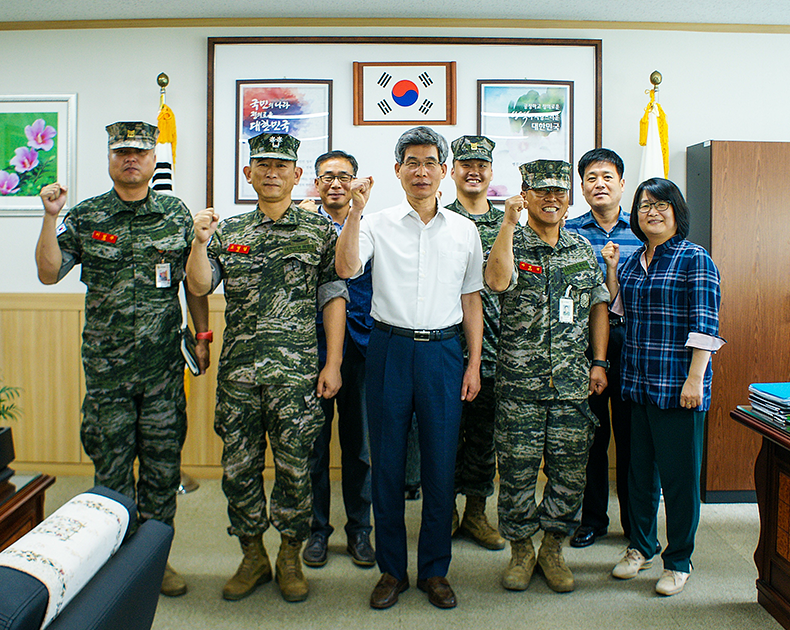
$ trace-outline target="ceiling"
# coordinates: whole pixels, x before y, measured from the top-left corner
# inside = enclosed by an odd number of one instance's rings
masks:
[[[450,8],[442,2],[427,2],[423,0],[347,0],[318,4],[315,0],[294,0],[275,2],[268,0],[233,0],[226,2],[211,0],[56,0],[1,0],[0,5],[0,22],[49,22],[83,20],[103,20],[212,18],[227,19],[264,18],[318,18],[475,19],[619,22],[656,22],[686,24],[790,25],[790,3],[786,0],[768,0],[760,2],[745,2],[741,0],[664,0],[659,3],[629,0],[546,0],[539,2],[524,0],[454,0]]]

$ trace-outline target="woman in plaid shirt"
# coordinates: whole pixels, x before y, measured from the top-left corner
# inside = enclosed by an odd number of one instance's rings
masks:
[[[709,358],[725,343],[718,335],[718,314],[720,303],[720,275],[706,249],[686,240],[689,229],[689,209],[677,185],[665,179],[652,178],[639,185],[635,194],[630,220],[633,233],[646,244],[625,261],[618,275],[619,247],[609,242],[601,252],[607,264],[607,284],[614,299],[612,310],[625,316],[625,331],[621,376],[623,397],[632,401],[631,463],[629,473],[631,544],[612,572],[616,578],[629,579],[650,566],[657,547],[657,516],[660,494],[663,487],[667,527],[667,546],[662,556],[664,571],[656,586],[656,593],[668,596],[682,591],[691,569],[691,558],[700,512],[700,476],[705,412],[710,408],[712,371]]]

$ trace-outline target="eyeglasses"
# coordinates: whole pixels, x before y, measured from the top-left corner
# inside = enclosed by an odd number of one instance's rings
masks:
[[[647,214],[650,212],[651,208],[655,208],[658,212],[662,213],[667,211],[671,204],[666,201],[651,202],[653,203],[647,202],[641,203],[638,207],[638,212],[641,214]]]
[[[433,170],[439,167],[440,163],[435,160],[427,160],[423,162],[416,160],[408,160],[402,165],[407,169],[411,171],[416,171],[423,167],[429,171]]]
[[[562,198],[568,195],[568,190],[567,189],[556,187],[548,187],[544,188],[533,188],[529,189],[539,198],[544,198],[551,194],[558,198]]]
[[[336,179],[342,183],[347,183],[352,182],[353,176],[347,173],[343,173],[336,175],[327,173],[322,175],[318,176],[318,179],[327,184],[330,184]]]

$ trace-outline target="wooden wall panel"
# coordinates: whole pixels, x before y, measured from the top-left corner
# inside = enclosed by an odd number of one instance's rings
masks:
[[[90,460],[81,447],[79,433],[81,404],[86,390],[80,356],[81,334],[84,322],[84,296],[80,294],[0,294],[0,372],[6,384],[20,387],[23,391],[19,405],[23,411],[21,419],[13,424],[17,464],[46,463],[54,465],[91,464]],[[189,377],[187,410],[189,427],[182,455],[182,465],[198,475],[202,467],[208,476],[216,476],[221,460],[222,445],[213,428],[217,367],[222,345],[225,301],[222,294],[209,296],[210,324],[216,339],[211,345],[212,361],[208,373],[200,377]],[[332,440],[330,466],[339,468],[340,456],[339,442],[335,434]],[[273,466],[270,448],[267,452],[267,468]]]
[[[739,404],[748,404],[748,385],[753,382],[790,381],[790,227],[790,143],[712,141],[711,147],[711,254],[722,275],[721,334],[728,342],[714,359],[713,406],[708,416],[707,489],[711,491],[752,490],[754,477],[754,462],[760,447],[759,436],[731,420],[728,413]]]
[[[10,424],[13,428],[16,457],[18,461],[79,463],[81,459],[81,447],[79,437],[80,407],[85,388],[81,384],[80,341],[80,311],[83,299],[82,295],[34,296],[5,294],[0,297],[0,370],[5,384],[22,388],[19,405],[22,410],[20,419]]]

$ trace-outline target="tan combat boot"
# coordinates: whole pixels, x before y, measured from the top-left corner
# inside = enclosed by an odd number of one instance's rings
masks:
[[[164,573],[162,584],[160,590],[161,594],[170,597],[176,597],[185,594],[187,591],[187,585],[183,578],[167,563]]]
[[[502,580],[502,584],[505,589],[520,591],[526,590],[531,579],[536,563],[536,559],[534,547],[531,538],[527,538],[511,542],[511,559],[508,566],[503,575]]]
[[[505,548],[505,541],[499,534],[497,530],[490,525],[485,514],[485,510],[486,498],[477,496],[467,496],[464,516],[459,528],[459,533],[466,536],[486,549],[495,550],[500,550]]]
[[[553,532],[545,532],[538,554],[537,562],[546,579],[548,586],[556,592],[569,592],[574,590],[575,586],[573,575],[567,566],[562,554],[562,546],[565,539],[564,534]]]
[[[262,541],[262,534],[256,536],[246,537],[240,537],[240,542],[243,553],[243,558],[235,574],[224,586],[222,594],[224,599],[232,601],[237,601],[251,594],[259,584],[266,583],[272,579],[272,571],[270,561]]]
[[[300,554],[302,542],[282,534],[282,540],[276,563],[276,580],[280,588],[282,596],[286,601],[293,602],[303,601],[307,598],[309,589],[307,581],[303,574]]]

